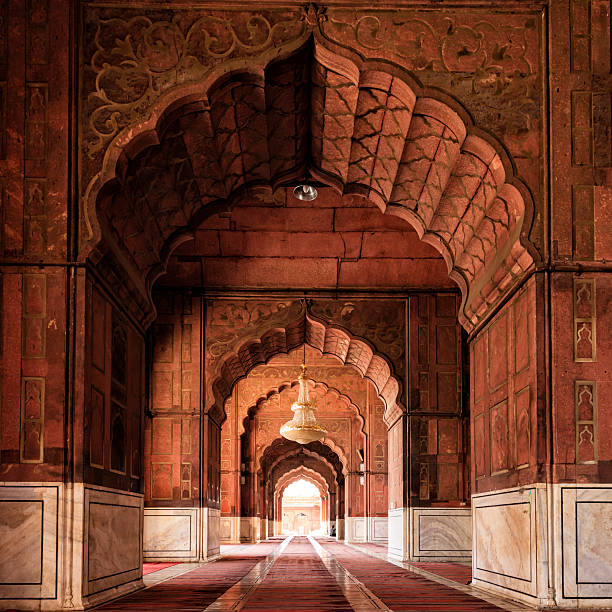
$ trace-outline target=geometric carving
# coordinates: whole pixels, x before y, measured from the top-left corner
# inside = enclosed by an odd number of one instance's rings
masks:
[[[514,409],[515,410],[516,450],[515,464],[517,469],[529,466],[530,460],[530,387],[528,386],[515,394]]]
[[[438,397],[437,407],[438,411],[447,413],[452,412],[457,412],[460,408],[458,395],[460,391],[460,377],[456,371],[450,372],[441,372],[437,371],[437,399]],[[453,349],[456,347],[453,344]]]
[[[41,377],[22,377],[21,427],[20,446],[20,462],[25,463],[43,463],[43,451],[45,387],[45,379]]]
[[[153,361],[156,363],[172,363],[174,358],[173,353],[174,326],[171,324],[155,324],[152,335],[154,340],[153,357]]]
[[[595,279],[574,278],[573,293],[573,305],[574,323],[573,327],[574,341],[574,361],[579,362],[589,362],[596,361],[596,283]]]
[[[508,408],[507,401],[503,401],[490,409],[490,446],[491,468],[491,475],[504,471],[508,469],[508,444],[509,440],[508,421]]]
[[[47,193],[46,181],[39,179],[25,179],[24,190],[24,253],[27,255],[37,255],[41,256],[46,253],[47,247],[47,226],[46,203]]]
[[[186,500],[191,498],[191,479],[192,467],[191,463],[181,463],[181,499]]]
[[[571,0],[570,9],[570,39],[571,43],[570,54],[570,68],[572,72],[591,72],[591,0]]]
[[[173,464],[166,462],[151,462],[151,500],[173,500],[173,488],[172,484],[173,480]]]
[[[104,394],[93,386],[91,387],[90,418],[91,425],[90,432],[90,453],[89,462],[92,467],[104,468],[104,452],[105,430]]]
[[[154,371],[152,374],[152,405],[154,409],[165,410],[170,410],[173,406],[173,372],[161,371]]]
[[[527,298],[525,293],[523,296],[518,298],[513,306],[514,332],[514,374],[520,374],[530,366],[530,345],[529,326]]]
[[[597,424],[597,389],[595,381],[589,381],[575,380],[575,411],[576,433],[576,464],[587,464],[596,463],[598,459]]]
[[[576,184],[572,186],[572,224],[573,228],[572,253],[573,259],[577,261],[591,261],[595,258],[594,219],[594,194],[592,185],[578,185]]]
[[[430,497],[430,481],[429,464],[425,463],[421,463],[419,467],[419,500],[428,500]]]
[[[47,118],[48,96],[48,86],[44,83],[26,83],[26,112],[25,135],[25,157],[29,160],[41,160],[45,159],[47,151]]]
[[[105,372],[106,350],[106,343],[105,339],[106,331],[106,301],[102,294],[95,288],[92,289],[92,312],[91,317],[92,335],[91,340],[93,349],[91,352],[91,357],[92,365],[103,373]]]
[[[507,382],[508,371],[508,364],[507,345],[508,337],[507,328],[508,316],[505,314],[500,317],[490,326],[488,336],[489,372],[489,383],[490,391],[494,391]]]
[[[49,21],[48,0],[28,0],[27,7],[28,22],[27,25],[27,61],[28,65],[44,65],[48,63],[49,41],[49,34],[48,27]]]
[[[473,437],[474,450],[475,472],[476,478],[480,478],[486,476],[486,458],[485,435],[485,419],[483,413],[475,416],[473,421],[474,425],[474,439]]]
[[[153,417],[151,421],[151,454],[159,455],[160,454],[173,454],[173,433],[172,418]]]
[[[27,358],[36,357],[44,357],[46,349],[46,327],[45,323],[46,311],[46,278],[44,274],[23,274],[23,292],[22,323],[23,329],[22,344],[23,356]]]
[[[146,281],[164,265],[170,239],[185,232],[186,226],[210,203],[230,198],[253,183],[267,186],[305,164],[324,182],[342,187],[345,194],[358,193],[375,203],[383,213],[399,216],[410,223],[421,237],[439,250],[447,263],[450,277],[459,284],[465,298],[459,320],[469,329],[534,262],[518,239],[525,212],[525,202],[494,146],[476,134],[447,103],[426,96],[391,71],[364,69],[324,48],[321,40],[310,40],[286,59],[263,66],[257,79],[236,73],[217,87],[203,92],[208,102],[195,112],[174,115],[155,147],[135,144],[127,176],[116,182],[115,190],[96,202],[99,187],[117,172],[116,157],[121,147],[116,143],[86,207],[96,214],[105,241],[114,241]],[[141,25],[119,19],[104,22],[122,31],[100,41],[91,67],[109,80],[97,80],[87,103],[100,105],[89,118],[98,128],[96,147],[115,135],[119,115],[130,112],[127,103],[109,120],[107,113],[118,104],[105,97],[99,87],[126,88],[119,76],[127,69],[123,66],[110,67],[131,48],[129,28],[139,29]],[[127,94],[146,104],[151,84],[143,72],[142,89],[136,84]],[[517,47],[515,57],[529,73],[533,69]],[[145,247],[148,226],[155,227],[155,239]],[[107,248],[97,236],[91,247]],[[125,46],[111,45],[110,40],[125,40]],[[377,115],[375,134],[368,122]],[[159,30],[178,28],[165,22]],[[440,304],[441,312],[450,305]]]
[[[111,471],[122,473],[126,473],[126,457],[127,433],[125,409],[114,401],[111,401],[111,427],[110,432],[111,460],[110,467]]]
[[[192,324],[183,324],[182,329],[182,363],[190,363],[192,360]]]

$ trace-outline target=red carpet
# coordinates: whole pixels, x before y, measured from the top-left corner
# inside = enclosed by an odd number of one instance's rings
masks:
[[[143,576],[172,566],[178,564],[178,562],[164,562],[160,563],[143,563]]]
[[[354,609],[349,604],[337,583],[324,566],[316,552],[306,537],[295,537],[276,561],[265,578],[250,595],[242,611],[269,611],[292,610],[319,612],[350,612]]]
[[[449,562],[410,562],[411,565],[430,572],[445,578],[464,585],[471,583],[472,577],[472,572],[471,567]]]
[[[279,542],[261,544],[230,553],[219,560],[159,584],[151,588],[140,591],[102,606],[98,609],[119,612],[127,610],[149,611],[190,612],[201,610],[214,601],[231,586],[249,572],[254,565],[269,554],[278,546]]]
[[[502,609],[487,602],[434,582],[387,562],[376,558],[331,540],[319,539],[321,546],[335,557],[338,562],[390,608],[396,611],[426,612],[443,610],[456,612],[471,611],[496,611]]]

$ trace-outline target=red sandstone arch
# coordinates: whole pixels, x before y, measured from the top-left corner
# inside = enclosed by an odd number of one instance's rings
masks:
[[[155,316],[149,293],[155,280],[163,271],[171,251],[206,217],[252,191],[291,183],[306,173],[344,193],[357,193],[372,200],[383,212],[403,217],[415,228],[421,238],[435,246],[445,258],[450,275],[461,288],[463,299],[459,320],[469,330],[534,263],[521,241],[521,232],[533,209],[528,191],[514,174],[513,167],[501,144],[474,127],[463,108],[445,96],[421,90],[409,74],[386,62],[365,61],[330,51],[318,32],[302,47],[285,58],[271,62],[268,55],[250,59],[252,68],[238,71],[232,62],[217,67],[201,85],[178,87],[164,96],[150,113],[151,119],[120,133],[108,147],[100,173],[91,182],[84,197],[91,238],[84,251],[111,283],[123,275],[125,295],[131,297],[133,313],[146,327]]]
[[[263,403],[289,389],[295,388],[299,386],[299,382],[296,380],[281,383],[278,387],[273,388],[269,390],[254,401],[251,407],[248,408],[247,413],[242,420],[239,417],[239,435],[243,434],[245,430],[246,421],[259,410]],[[356,414],[361,427],[361,432],[365,435],[364,426],[365,428],[365,419],[361,411],[360,407],[353,402],[350,397],[342,393],[337,389],[333,387],[329,387],[326,383],[312,380],[314,389],[323,391],[325,395],[330,395],[346,403]]]
[[[265,329],[259,338],[245,341],[232,353],[227,355],[212,374],[212,388],[215,405],[207,407],[219,420],[223,420],[225,404],[237,382],[246,377],[249,371],[256,366],[266,363],[277,354],[288,352],[306,344],[326,355],[334,356],[344,365],[353,367],[361,376],[371,380],[388,413],[395,408],[400,389],[399,380],[394,376],[392,368],[388,360],[377,353],[367,340],[354,337],[346,331],[326,324],[314,318],[304,310],[304,314],[290,325]]]

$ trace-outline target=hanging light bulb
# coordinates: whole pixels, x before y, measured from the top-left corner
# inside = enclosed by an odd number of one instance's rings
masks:
[[[303,183],[296,186],[293,191],[294,196],[298,199],[304,201],[311,201],[317,198],[318,192],[316,188],[312,185],[307,183]]]
[[[299,384],[299,393],[297,401],[293,403],[291,409],[294,413],[293,419],[287,422],[281,426],[280,431],[281,435],[287,439],[295,441],[301,444],[305,444],[322,439],[328,433],[325,427],[316,421],[314,404],[309,400],[308,379],[305,364],[302,364],[302,371],[298,378]]]

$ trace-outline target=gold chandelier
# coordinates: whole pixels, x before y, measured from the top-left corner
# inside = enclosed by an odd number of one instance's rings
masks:
[[[326,436],[328,432],[325,427],[316,421],[315,413],[315,405],[309,398],[308,382],[309,378],[306,374],[306,366],[302,363],[302,371],[298,378],[299,384],[299,393],[297,401],[293,403],[291,409],[294,413],[293,418],[281,426],[280,431],[281,435],[287,439],[303,444],[319,440]]]

